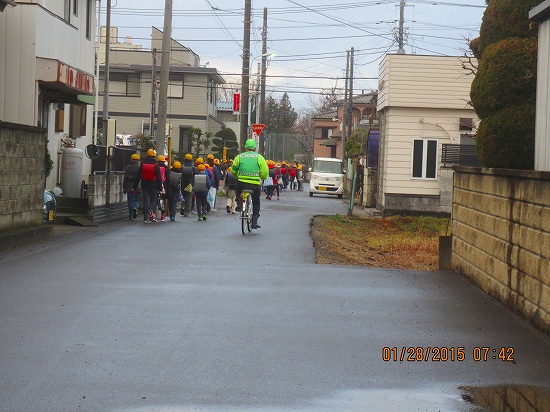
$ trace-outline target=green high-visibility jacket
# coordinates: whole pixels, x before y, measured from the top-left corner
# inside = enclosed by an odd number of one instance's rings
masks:
[[[237,177],[238,180],[245,183],[260,185],[262,180],[268,177],[269,170],[266,162],[263,156],[253,151],[246,151],[236,156],[233,162],[232,169],[232,174]]]

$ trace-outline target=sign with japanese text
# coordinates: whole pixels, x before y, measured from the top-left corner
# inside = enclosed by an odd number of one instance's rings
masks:
[[[265,126],[265,124],[253,124],[252,123],[251,128],[253,132],[256,136],[260,136]]]

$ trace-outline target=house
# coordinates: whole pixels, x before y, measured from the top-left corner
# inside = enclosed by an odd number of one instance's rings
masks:
[[[550,121],[548,115],[550,108],[550,0],[546,0],[531,10],[529,14],[529,18],[534,21],[539,22],[538,55],[537,80],[537,101],[535,147],[535,170],[542,171],[550,171]]]
[[[218,101],[217,104],[218,119],[224,124],[226,128],[232,129],[237,136],[240,132],[240,123],[239,119],[240,117],[239,113],[234,112],[233,101]]]
[[[151,118],[154,125],[158,109],[158,87],[160,79],[162,40],[162,31],[152,27],[152,51],[130,46],[131,39],[126,38],[124,43],[118,43],[115,36],[112,40],[110,51],[109,80],[109,119],[116,119],[116,134],[133,135],[151,135]],[[225,81],[216,69],[200,65],[200,58],[190,49],[172,39],[171,44],[167,109],[167,134],[171,135],[173,151],[191,152],[191,144],[185,132],[191,128],[199,128],[204,132],[214,134],[222,128],[223,122],[219,119],[216,104],[216,88]],[[104,89],[105,67],[103,63],[100,67],[99,82],[100,95]],[[103,116],[103,102],[100,98],[98,108],[99,118]],[[100,50],[105,47],[105,37],[101,36],[102,43]]]
[[[95,53],[94,47],[96,1],[82,0],[50,2],[30,0],[17,3],[15,7],[7,7],[0,15],[0,120],[14,124],[46,128],[48,142],[47,147],[53,161],[53,168],[46,180],[46,188],[60,185],[68,195],[80,195],[80,183],[91,171],[91,162],[84,157],[75,170],[75,187],[63,184],[63,149],[67,144],[74,145],[75,152],[82,154],[85,147],[92,142],[92,132]],[[9,5],[16,4],[8,0]]]
[[[314,125],[314,134],[313,157],[325,157],[342,158],[342,133],[344,117],[344,108],[345,104],[344,100],[339,100],[336,104],[336,110],[325,112],[317,115],[313,117]],[[371,92],[358,95],[352,97],[352,131],[359,127],[370,124],[376,116],[376,110],[377,92]]]
[[[450,214],[452,205],[452,164],[458,163],[447,161],[441,155],[454,151],[458,159],[467,158],[475,165],[473,130],[478,119],[472,107],[468,104],[471,84],[473,77],[463,66],[469,62],[463,57],[388,54],[379,66],[379,90],[377,107],[380,123],[380,144],[377,197],[377,208],[386,214],[407,212]]]

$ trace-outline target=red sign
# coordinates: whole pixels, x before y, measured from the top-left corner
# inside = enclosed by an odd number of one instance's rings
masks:
[[[93,94],[94,84],[94,79],[92,76],[60,62],[58,62],[58,67],[57,82],[61,83],[72,88],[87,94]]]
[[[251,126],[252,130],[255,135],[260,136],[265,126],[265,124],[252,124]]]
[[[233,96],[233,110],[234,114],[239,113],[241,104],[240,99],[241,96],[239,90],[236,90]]]

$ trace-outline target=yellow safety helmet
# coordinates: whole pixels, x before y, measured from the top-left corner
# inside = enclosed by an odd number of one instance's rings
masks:
[[[155,157],[156,155],[156,153],[154,149],[148,149],[147,154],[147,156],[151,157]]]
[[[199,171],[203,171],[205,170],[205,166],[204,163],[202,163],[198,165],[197,168]]]
[[[131,159],[134,160],[140,160],[140,156],[137,154],[135,153],[131,155]]]
[[[212,154],[208,154],[207,157],[207,159],[214,159],[214,155]]]
[[[202,164],[204,163],[204,159],[200,157],[196,159],[196,163],[198,164]]]
[[[166,160],[164,156],[163,155],[159,155],[157,158],[157,161],[161,162],[165,162]]]
[[[214,160],[214,164],[217,165],[221,164],[220,163],[220,160],[216,158]]]
[[[172,166],[172,167],[176,169],[180,169],[182,165],[181,164],[179,161],[175,161]]]
[[[184,159],[187,161],[189,161],[193,159],[193,158],[192,154],[189,153],[185,155]]]

